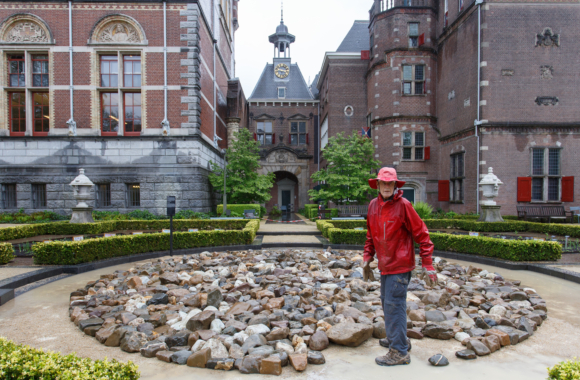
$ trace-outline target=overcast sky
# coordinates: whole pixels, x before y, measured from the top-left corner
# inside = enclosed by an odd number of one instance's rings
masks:
[[[298,64],[306,81],[312,81],[320,70],[325,52],[336,50],[352,26],[355,20],[368,20],[368,11],[372,5],[372,0],[284,0],[284,22],[288,27],[290,33],[296,36],[296,41],[290,47],[292,62]],[[272,62],[274,47],[268,40],[268,36],[275,33],[276,28],[280,22],[280,0],[242,0],[238,3],[239,9],[239,28],[236,33],[236,76],[240,78],[246,97],[249,98],[266,64]]]

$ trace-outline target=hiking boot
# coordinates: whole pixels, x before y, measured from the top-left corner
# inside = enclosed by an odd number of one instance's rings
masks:
[[[375,360],[376,364],[383,366],[388,366],[403,365],[410,364],[411,361],[409,353],[403,355],[394,349],[390,349],[386,355],[377,357]]]
[[[379,340],[379,344],[384,347],[386,348],[390,348],[390,343],[387,337]],[[408,348],[407,352],[408,351],[410,352],[412,348],[411,342],[410,339],[407,338]]]

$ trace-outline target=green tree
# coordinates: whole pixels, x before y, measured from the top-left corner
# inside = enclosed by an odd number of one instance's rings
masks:
[[[260,175],[257,171],[260,166],[259,159],[259,143],[254,141],[248,129],[243,128],[238,132],[234,133],[234,141],[230,142],[230,147],[226,150],[227,166],[226,191],[228,204],[239,204],[264,203],[271,199],[270,190],[273,186],[275,174],[271,173],[264,175]],[[210,182],[214,189],[223,193],[224,180],[223,175],[223,165],[218,163],[210,162],[212,171],[209,175]]]
[[[325,168],[314,173],[311,177],[314,181],[324,182],[320,190],[309,190],[309,195],[312,200],[332,201],[337,204],[348,204],[352,202],[365,203],[370,195],[374,195],[376,190],[371,189],[368,183],[368,179],[375,177],[374,171],[380,167],[380,162],[374,159],[375,148],[371,139],[359,137],[354,131],[350,136],[340,133],[330,139],[327,145],[321,153],[328,164]]]

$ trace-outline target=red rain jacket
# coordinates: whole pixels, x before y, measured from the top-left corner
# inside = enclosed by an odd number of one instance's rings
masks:
[[[378,260],[378,267],[382,275],[405,273],[415,269],[415,253],[413,240],[419,244],[423,267],[432,265],[432,256],[434,245],[431,241],[427,227],[418,215],[409,201],[402,197],[403,192],[399,190],[390,200],[384,202],[381,195],[371,201],[368,209],[367,222],[367,239],[364,249],[364,261],[372,260],[376,253]]]

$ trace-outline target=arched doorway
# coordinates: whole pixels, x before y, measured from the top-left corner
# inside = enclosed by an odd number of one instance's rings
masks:
[[[300,203],[298,195],[299,191],[299,182],[297,177],[292,173],[285,171],[276,171],[274,185],[271,190],[271,195],[272,197],[266,205],[267,210],[270,211],[276,204],[280,210],[281,206],[287,206],[292,205],[292,210],[297,211],[300,207]]]

